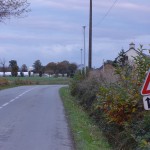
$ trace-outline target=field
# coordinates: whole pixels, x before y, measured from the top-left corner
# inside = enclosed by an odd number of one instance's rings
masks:
[[[5,88],[17,86],[24,85],[48,85],[57,84],[61,84],[66,85],[64,84],[69,84],[69,81],[72,79],[64,77],[53,78],[51,77],[52,78],[44,77],[0,77],[0,90]]]

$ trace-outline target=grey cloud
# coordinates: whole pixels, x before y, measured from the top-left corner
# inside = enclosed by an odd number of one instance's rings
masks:
[[[13,59],[17,59],[19,64],[26,63],[30,67],[36,59],[40,59],[44,65],[51,61],[61,61],[64,59],[71,60],[69,61],[80,63],[80,49],[83,48],[83,34],[82,25],[86,24],[88,26],[89,8],[89,1],[65,0],[54,0],[56,1],[48,0],[30,0],[31,2],[32,11],[29,17],[17,20],[13,20],[9,21],[6,25],[1,25],[0,46],[0,55],[6,57],[4,58],[8,60]],[[93,64],[96,66],[100,66],[100,65],[104,59],[114,59],[122,47],[128,48],[128,43],[134,40],[136,44],[141,43],[147,44],[150,38],[149,25],[150,26],[148,9],[150,2],[145,4],[142,0],[143,5],[139,0],[133,0],[131,1],[127,0],[126,2],[118,1],[117,5],[113,8],[111,12],[106,18],[103,23],[93,27]],[[93,3],[93,19],[94,24],[100,21],[108,9],[114,1],[112,0],[98,1],[100,0],[94,0]],[[88,27],[86,29],[86,51],[88,51]]]

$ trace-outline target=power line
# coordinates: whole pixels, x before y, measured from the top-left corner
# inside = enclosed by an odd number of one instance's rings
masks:
[[[96,26],[102,23],[109,14],[118,1],[119,0],[115,0],[111,6],[107,11],[100,21],[93,26]]]

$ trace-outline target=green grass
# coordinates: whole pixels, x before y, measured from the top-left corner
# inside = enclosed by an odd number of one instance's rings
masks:
[[[111,149],[107,141],[103,136],[100,130],[89,117],[87,113],[75,102],[75,100],[70,94],[69,88],[65,87],[64,87],[60,89],[60,94],[63,100],[64,106],[69,119],[69,123],[72,131],[75,142],[76,148],[78,150],[111,150]]]
[[[65,85],[69,84],[70,80],[71,80],[70,78],[62,77],[55,78],[41,77],[0,77],[0,80],[5,80],[5,79],[9,82],[6,84],[0,84],[0,90],[1,90],[14,87],[18,86],[27,85]]]
[[[69,84],[70,79],[68,78],[63,77],[59,78],[55,78],[41,77],[5,77],[11,84],[12,82],[12,84],[17,82],[17,80],[19,84],[19,81],[22,82],[20,81],[29,82],[30,80],[31,84],[47,85],[48,83],[48,85],[51,84]]]
[[[15,87],[17,86],[13,85],[6,85],[4,86],[0,86],[0,90],[2,90]]]

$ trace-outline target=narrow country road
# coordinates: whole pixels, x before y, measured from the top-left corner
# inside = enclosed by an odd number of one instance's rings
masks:
[[[67,122],[62,102],[59,96],[58,90],[62,86],[55,85],[47,86],[26,86],[18,87],[0,91],[0,150],[72,150],[74,149]]]

